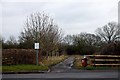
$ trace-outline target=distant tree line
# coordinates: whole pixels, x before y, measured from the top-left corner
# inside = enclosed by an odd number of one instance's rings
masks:
[[[82,55],[87,54],[91,55],[89,54],[112,54],[119,55],[120,53],[120,26],[115,22],[111,22],[106,25],[100,28],[96,29],[96,34],[86,33],[82,33],[75,35],[67,35],[64,39],[64,41],[67,47],[66,48],[67,53],[70,54],[80,54]]]
[[[19,38],[17,41],[14,36],[10,36],[9,40],[5,41],[4,38],[1,38],[0,40],[2,44],[2,48],[5,49],[9,49],[13,48],[18,49],[34,49],[34,44],[35,42],[39,42],[40,44],[40,48],[42,55],[46,55],[47,56],[51,55],[56,55],[56,53],[58,53],[57,55],[59,55],[63,53],[66,53],[71,55],[74,54],[78,54],[82,55],[87,54],[92,54],[96,53],[103,54],[119,54],[120,50],[120,26],[115,22],[110,22],[104,26],[97,29],[96,28],[95,34],[94,34],[83,32],[79,34],[73,35],[66,35],[64,38],[62,32],[52,18],[50,18],[47,14],[43,13],[33,13],[35,14],[31,14],[30,17],[27,18],[24,27],[24,29],[19,36]]]
[[[93,54],[96,50],[97,52],[98,48],[100,48],[101,43],[102,43],[100,39],[102,39],[100,37],[93,34],[87,33],[81,33],[77,35],[67,35],[65,38],[66,45],[68,46],[66,50],[67,50],[68,54],[74,54],[72,53],[79,54]],[[69,41],[70,39],[70,43]]]

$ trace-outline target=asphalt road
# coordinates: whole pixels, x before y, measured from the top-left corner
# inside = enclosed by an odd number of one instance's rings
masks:
[[[73,69],[72,66],[73,66],[74,58],[73,56],[72,56],[68,58],[62,62],[52,67],[50,70],[51,73],[74,73],[75,71],[75,73],[79,71],[77,69]]]
[[[2,77],[3,77],[2,80],[103,80],[101,79],[106,80],[119,80],[118,77],[119,73],[118,75],[118,70],[108,70],[110,71],[106,70],[102,70],[98,71],[99,70],[94,71],[82,70],[77,70],[72,68],[73,63],[74,59],[73,57],[69,57],[69,58],[62,62],[52,67],[50,72],[46,73],[29,74],[3,74]]]
[[[34,80],[54,80],[56,79],[59,80],[57,79],[62,80],[68,80],[66,79],[73,80],[93,80],[91,79],[98,80],[103,80],[101,79],[110,80],[118,80],[118,72],[116,71],[82,71],[78,73],[51,73],[37,74],[3,74],[2,78],[3,76],[3,79],[1,80],[27,80],[25,79]]]

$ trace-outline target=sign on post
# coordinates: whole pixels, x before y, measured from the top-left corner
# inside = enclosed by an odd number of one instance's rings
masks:
[[[34,47],[35,49],[39,49],[39,43],[35,43]]]

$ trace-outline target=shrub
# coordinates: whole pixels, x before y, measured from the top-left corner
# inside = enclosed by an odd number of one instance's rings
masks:
[[[36,54],[35,50],[31,49],[3,49],[2,52],[2,64],[5,65],[9,65],[14,64],[12,65],[17,64],[35,64],[35,56],[36,56],[35,52]]]
[[[115,42],[117,43],[111,43],[105,46],[102,50],[100,54],[105,55],[103,54],[108,55],[106,54],[111,55],[120,55],[120,42]]]

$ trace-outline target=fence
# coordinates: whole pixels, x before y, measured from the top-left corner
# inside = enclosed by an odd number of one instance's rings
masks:
[[[88,60],[89,58],[90,63],[89,64],[93,66],[111,66],[114,67],[112,66],[119,67],[120,65],[120,55],[87,55]]]

